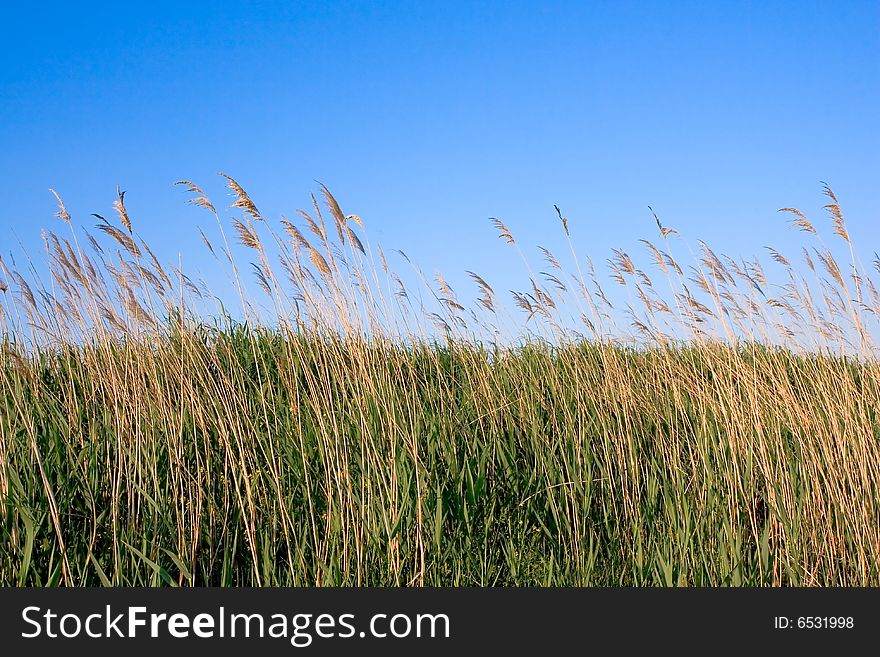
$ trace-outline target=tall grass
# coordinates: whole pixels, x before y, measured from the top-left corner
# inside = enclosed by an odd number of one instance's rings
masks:
[[[855,252],[837,198],[825,187],[832,230],[848,258],[842,265],[805,214],[786,207],[795,229],[807,232],[802,266],[771,248],[779,283],[757,259],[734,261],[701,242],[691,265],[674,257],[678,234],[655,217],[659,237],[644,242],[651,275],[620,249],[607,262],[615,295],[570,240],[574,227],[557,207],[557,219],[570,251],[564,259],[542,248],[540,272],[520,250],[529,286],[508,296],[497,293],[485,272],[469,272],[473,298],[458,294],[442,276],[398,275],[367,237],[360,217],[345,214],[325,187],[307,210],[273,228],[241,185],[227,176],[236,217],[222,220],[210,198],[193,182],[180,183],[217,222],[216,235],[201,234],[205,247],[229,273],[241,311],[207,312],[210,294],[179,267],[165,266],[138,235],[120,191],[112,221],[99,216],[98,234],[77,232],[60,197],[58,218],[70,235],[44,232],[48,279],[36,264],[23,274],[0,260],[0,312],[3,334],[0,382],[0,585],[880,585],[880,372],[874,340],[880,297]],[[521,249],[511,230],[498,218],[493,224],[508,248]]]

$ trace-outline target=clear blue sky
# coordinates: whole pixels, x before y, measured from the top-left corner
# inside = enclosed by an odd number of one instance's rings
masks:
[[[207,263],[195,226],[211,226],[204,212],[185,205],[183,191],[171,184],[183,177],[204,184],[218,207],[229,203],[217,171],[236,176],[270,220],[306,205],[316,179],[326,183],[347,211],[361,214],[374,241],[409,252],[426,270],[440,269],[450,281],[462,281],[465,268],[483,273],[502,290],[524,285],[517,257],[499,241],[486,218],[500,216],[523,243],[557,246],[560,235],[552,207],[555,202],[569,215],[580,251],[603,263],[614,245],[639,253],[637,238],[655,235],[648,204],[693,242],[701,238],[730,255],[753,255],[768,243],[783,249],[793,237],[777,207],[798,205],[822,224],[820,179],[830,182],[840,198],[864,259],[880,244],[880,2],[221,2],[127,3],[6,3],[0,29],[0,252],[12,250],[18,237],[29,250],[39,250],[39,228],[58,224],[48,187],[58,189],[78,223],[91,224],[90,212],[110,214],[116,184],[123,186],[136,229],[169,261],[180,251],[191,268]]]

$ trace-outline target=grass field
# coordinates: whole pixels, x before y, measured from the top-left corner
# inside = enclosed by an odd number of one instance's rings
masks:
[[[836,259],[806,215],[788,208],[786,214],[810,242],[798,260],[771,249],[780,283],[756,260],[719,257],[705,243],[687,267],[671,254],[676,232],[657,221],[658,239],[643,243],[655,281],[623,250],[612,253],[609,280],[632,301],[617,303],[588,260],[571,251],[566,263],[545,250],[537,274],[523,256],[530,287],[511,296],[498,294],[484,274],[472,273],[474,300],[455,293],[440,274],[408,287],[368,241],[359,217],[344,214],[331,194],[275,232],[240,185],[227,177],[239,219],[221,219],[200,187],[184,182],[195,203],[217,217],[218,237],[201,236],[240,294],[242,318],[196,312],[207,294],[182,271],[163,265],[137,236],[120,193],[113,222],[101,218],[99,235],[45,233],[48,280],[0,266],[3,339],[0,381],[0,585],[711,585],[879,585],[880,577],[880,376],[874,341],[880,298],[852,246],[838,201],[826,187],[831,227],[848,260]],[[506,225],[495,220],[505,248],[521,248]],[[233,238],[253,258],[245,270],[233,256]],[[245,279],[258,283],[260,304],[246,291]],[[560,228],[568,238],[570,222],[559,212]],[[72,222],[62,203],[58,226]]]

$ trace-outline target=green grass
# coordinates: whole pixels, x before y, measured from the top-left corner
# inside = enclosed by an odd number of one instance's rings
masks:
[[[878,370],[836,359],[797,357],[783,350],[715,346],[642,351],[586,343],[554,349],[538,343],[501,355],[473,345],[402,347],[344,343],[237,328],[217,335],[190,330],[155,350],[133,343],[98,354],[72,349],[41,357],[25,369],[7,365],[2,374],[3,487],[0,582],[5,585],[134,585],[680,585],[877,584],[878,578],[877,524]],[[842,435],[835,451],[826,451],[834,426],[850,422],[871,434]],[[832,391],[815,386],[816,376],[834,380],[846,405],[835,409]],[[818,424],[806,432],[797,409],[806,409]]]

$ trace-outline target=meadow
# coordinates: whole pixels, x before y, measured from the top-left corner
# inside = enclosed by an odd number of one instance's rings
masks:
[[[543,248],[534,266],[508,226],[494,218],[500,247],[519,251],[528,287],[509,293],[495,289],[487,272],[468,272],[472,290],[456,293],[442,275],[398,275],[379,246],[371,244],[359,216],[345,213],[326,187],[293,219],[269,221],[235,179],[223,177],[233,196],[230,218],[193,182],[180,183],[198,211],[216,220],[216,234],[200,233],[204,247],[229,274],[241,311],[209,310],[211,293],[176,266],[163,264],[141,238],[120,191],[112,218],[99,217],[94,231],[77,230],[60,197],[57,225],[44,232],[45,262],[20,270],[0,259],[0,585],[433,586],[819,586],[880,584],[880,376],[875,342],[880,298],[853,245],[838,199],[827,186],[824,218],[834,243],[826,247],[818,223],[793,207],[780,213],[808,242],[797,257],[770,248],[767,262],[720,255],[700,241],[689,263],[672,254],[683,238],[655,216],[657,235],[640,243],[646,264],[621,249],[610,254],[603,274],[573,246],[574,223],[557,207],[554,218],[571,249],[563,258]]]

